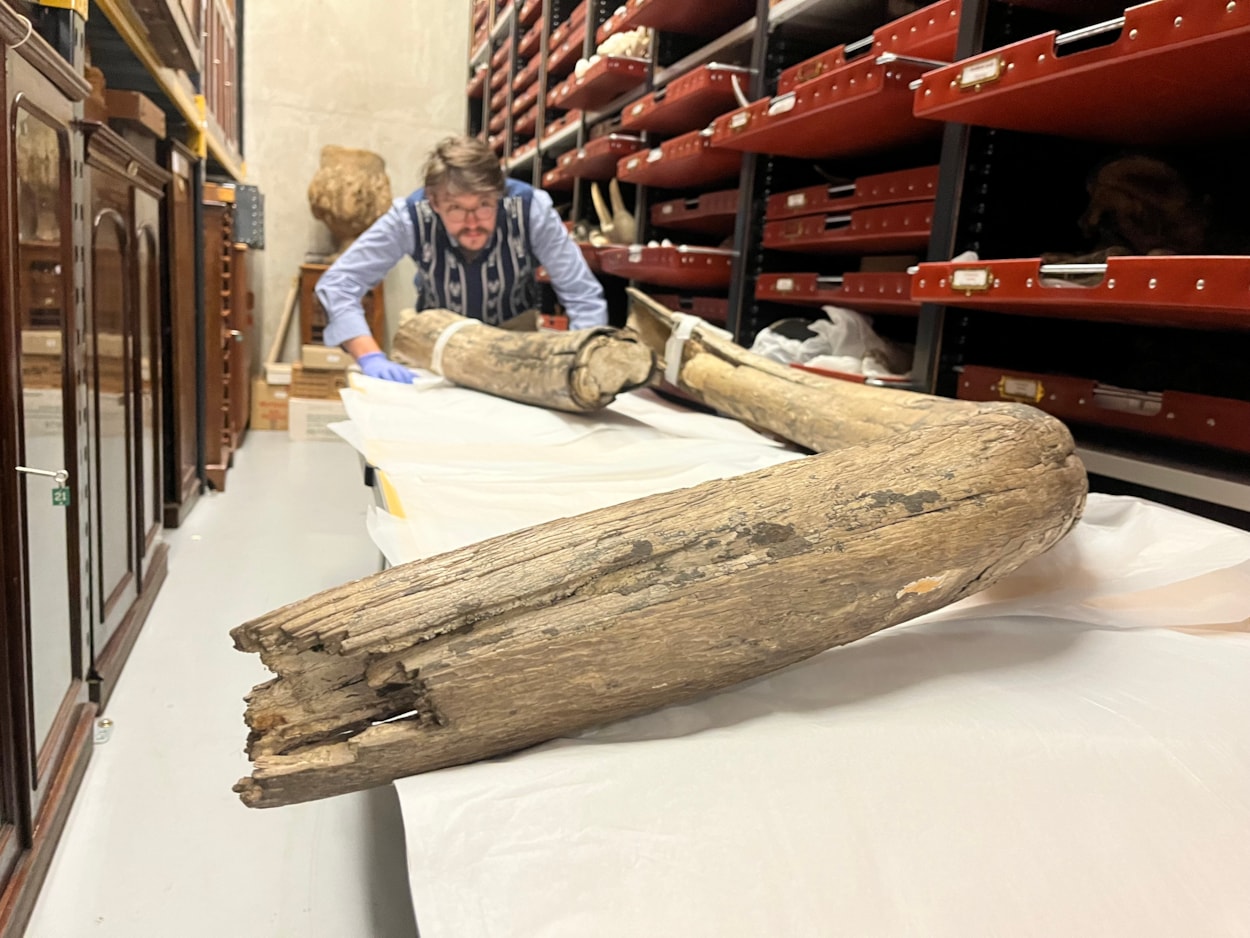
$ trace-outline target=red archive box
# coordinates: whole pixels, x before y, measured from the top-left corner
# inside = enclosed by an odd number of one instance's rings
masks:
[[[939,137],[942,124],[918,119],[912,114],[913,94],[908,86],[926,67],[902,61],[879,66],[872,58],[857,60],[800,85],[788,93],[760,101],[722,116],[713,123],[715,145],[750,152],[807,158],[828,158],[867,154]]]
[[[493,53],[490,62],[493,71],[505,71],[506,73],[512,46],[512,42],[510,39],[506,41]]]
[[[662,134],[677,134],[704,128],[708,122],[732,108],[737,102],[733,86],[735,77],[744,88],[750,69],[716,63],[710,63],[678,78],[626,108],[621,114],[621,126],[625,129],[649,131]]]
[[[955,56],[962,0],[942,0],[879,27],[867,40],[835,47],[783,71],[778,78],[777,94],[781,95],[832,70],[842,67],[862,49],[870,47],[863,55],[875,57],[887,52],[916,57],[948,61]]]
[[[921,263],[913,276],[912,295],[918,301],[1019,314],[1186,327],[1250,329],[1250,256],[1113,256],[1104,264],[1043,264],[1039,258],[932,263]]]
[[[519,11],[518,18],[519,26],[528,27],[539,21],[543,6],[542,0],[525,0]]]
[[[574,27],[557,43],[554,35],[549,46],[548,67],[548,81],[564,76],[571,72],[584,51],[585,31],[585,22]]]
[[[979,401],[1011,401],[1031,404],[1063,420],[1126,430],[1250,454],[1250,402],[1174,391],[1142,392],[1101,384],[1093,380],[972,365],[965,365],[959,380],[957,396],[961,399]]]
[[[490,110],[492,114],[502,114],[508,98],[509,90],[507,87],[502,87],[491,96],[490,103]]]
[[[538,113],[539,109],[536,103],[514,121],[514,133],[521,136],[532,137],[536,132]],[[532,142],[536,150],[536,143]]]
[[[601,248],[600,262],[605,273],[656,285],[687,289],[726,289],[731,281],[735,252],[728,250],[687,246],[649,247],[634,245]]]
[[[927,74],[916,93],[915,113],[924,118],[1124,144],[1174,143],[1182,134],[1197,137],[1227,134],[1230,127],[1245,126],[1250,119],[1250,95],[1229,91],[1245,85],[1250,54],[1250,3],[1195,3],[1190,0],[1156,0],[1126,9],[1124,16],[1102,25],[1102,32],[1118,34],[1111,44],[1068,52],[1063,47],[1096,34],[1098,26],[1062,35],[1053,31],[988,52]]]
[[[533,84],[518,96],[514,97],[512,112],[514,115],[519,114],[536,107],[538,95],[538,84]]]
[[[646,81],[650,65],[649,59],[621,56],[606,56],[587,68],[581,76],[571,76],[548,95],[548,103],[553,107],[592,110],[606,106],[621,95]]]
[[[706,131],[695,131],[672,139],[646,153],[628,157],[622,160],[617,169],[617,176],[621,181],[661,188],[679,188],[708,185],[737,177],[741,166],[741,153],[716,148]]]
[[[848,211],[861,208],[915,201],[933,201],[936,194],[938,166],[928,166],[915,169],[861,177],[852,183],[816,186],[780,193],[768,198],[765,220],[770,221],[807,215]]]
[[[765,223],[763,246],[768,249],[814,253],[837,253],[902,252],[922,250],[927,247],[931,232],[933,201],[862,209],[843,214],[807,216]]]
[[[541,59],[537,57],[529,61],[517,72],[516,76],[513,80],[512,85],[514,92],[519,92],[537,81],[541,64]]]
[[[697,197],[667,201],[652,206],[650,212],[651,223],[658,228],[695,232],[716,236],[730,234],[735,230],[740,190],[734,189],[703,194]]]
[[[482,98],[484,95],[487,75],[489,71],[487,66],[484,64],[476,68],[468,83],[466,90],[467,97],[472,98]]]
[[[570,177],[596,180],[608,180],[614,177],[619,159],[644,147],[638,136],[610,134],[590,140],[584,147],[572,150],[560,156],[558,164]]]
[[[757,299],[781,303],[804,305],[834,305],[869,312],[913,315],[919,313],[920,303],[910,298],[910,276],[904,272],[854,272],[840,275],[825,276],[815,273],[760,274],[756,281],[755,295]]]
[[[541,47],[542,24],[539,23],[529,29],[519,40],[517,51],[519,57],[525,59],[535,58]]]

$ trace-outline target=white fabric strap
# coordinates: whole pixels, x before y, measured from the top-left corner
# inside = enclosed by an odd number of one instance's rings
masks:
[[[436,341],[432,351],[430,369],[436,374],[443,376],[442,361],[445,348],[451,337],[464,327],[479,324],[477,320],[467,318],[451,324],[442,331]]]
[[[33,21],[21,14],[17,14],[18,18],[26,22],[26,31],[22,38],[8,48],[15,50],[27,42],[31,38],[33,31]]]
[[[671,314],[675,323],[665,347],[665,379],[675,387],[678,383],[685,343],[697,329],[704,333],[732,340],[732,333],[711,324],[697,315],[675,312]]]
[[[685,343],[695,330],[704,321],[697,317],[686,313],[673,312],[674,325],[665,346],[665,379],[672,385],[677,385],[681,367],[684,348]]]

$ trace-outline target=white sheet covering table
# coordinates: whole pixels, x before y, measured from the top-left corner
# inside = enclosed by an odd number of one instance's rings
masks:
[[[722,693],[505,757],[400,780],[412,894],[422,938],[667,936],[731,938],[834,936],[1250,936],[1250,534],[1140,500],[1092,495],[1084,519],[1069,538],[989,591],[947,609]],[[793,458],[794,454],[730,421],[679,412],[644,395],[628,395],[604,419],[567,418],[432,382],[405,390],[365,381],[345,395],[352,424],[346,434],[386,475],[405,518],[378,515],[372,529],[394,562],[426,555],[552,517]]]

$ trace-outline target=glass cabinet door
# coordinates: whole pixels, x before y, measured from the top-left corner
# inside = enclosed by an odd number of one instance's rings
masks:
[[[128,313],[128,224],[116,210],[105,208],[95,214],[91,241],[92,301],[89,307],[89,379],[93,385],[94,413],[91,420],[95,445],[96,534],[99,624],[93,639],[94,654],[98,657],[124,614],[133,593],[136,550],[131,503],[135,470],[131,460],[131,417],[133,336]]]
[[[139,433],[138,439],[141,482],[139,509],[137,513],[139,539],[144,555],[159,532],[163,509],[159,452],[161,428],[159,422],[157,390],[160,385],[161,352],[160,341],[160,270],[156,236],[150,227],[145,226],[138,231],[137,246],[138,279],[137,284],[138,367],[139,383],[136,407]]]
[[[41,751],[63,707],[72,704],[77,681],[82,672],[79,629],[73,609],[71,575],[72,491],[74,415],[68,365],[71,342],[71,274],[66,265],[69,214],[66,143],[63,132],[29,109],[17,109],[13,142],[17,219],[16,273],[18,280],[22,417],[19,446],[22,458],[21,483],[25,517],[27,618],[31,716],[37,753]]]

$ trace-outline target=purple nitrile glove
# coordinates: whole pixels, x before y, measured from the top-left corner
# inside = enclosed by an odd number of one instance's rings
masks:
[[[375,378],[409,384],[413,383],[414,377],[410,370],[390,360],[384,353],[380,351],[366,354],[360,357],[357,362],[364,374]]]

